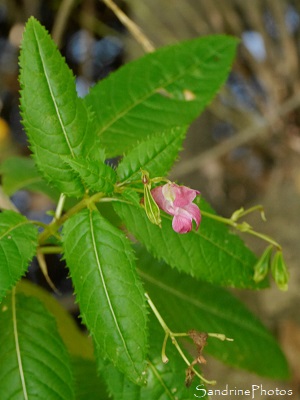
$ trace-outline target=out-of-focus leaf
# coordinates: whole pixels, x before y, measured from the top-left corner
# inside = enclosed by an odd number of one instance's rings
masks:
[[[88,335],[80,330],[74,319],[58,301],[47,291],[27,280],[21,280],[16,287],[17,293],[22,293],[28,296],[36,297],[40,301],[41,301],[46,308],[55,318],[59,333],[69,352],[73,356],[90,360],[94,360],[94,352],[92,340]]]
[[[25,217],[13,211],[7,210],[0,213],[0,303],[8,290],[10,290],[25,273],[31,260],[35,254],[37,243],[37,236],[38,232],[36,227],[30,223]]]
[[[41,303],[35,298],[13,293],[4,300],[1,306],[0,319],[0,399],[51,399],[70,400],[74,399],[72,372],[68,353],[58,333],[55,321]]]
[[[96,362],[94,361],[77,357],[72,359],[72,364],[75,381],[75,400],[109,400],[106,387],[104,383],[102,378],[97,375],[97,369]]]
[[[36,168],[35,164],[33,159],[26,157],[12,157],[7,159],[2,163],[0,167],[0,171],[2,175],[2,184],[4,192],[9,196],[13,194],[17,191],[22,189],[26,189],[32,191],[41,192],[46,194],[52,199],[56,200],[59,196],[59,192],[57,189],[50,186],[45,182],[40,174]]]

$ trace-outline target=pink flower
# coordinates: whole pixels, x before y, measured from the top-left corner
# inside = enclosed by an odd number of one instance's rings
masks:
[[[201,219],[200,211],[197,205],[192,202],[200,192],[184,186],[180,186],[174,183],[169,183],[155,188],[150,191],[159,208],[169,214],[174,216],[172,223],[172,226],[175,232],[180,233],[186,233],[192,230],[192,221],[194,220],[198,229]]]

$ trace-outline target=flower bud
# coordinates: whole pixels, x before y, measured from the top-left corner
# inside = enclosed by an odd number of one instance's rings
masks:
[[[280,290],[285,291],[289,288],[288,287],[289,274],[287,270],[287,267],[284,261],[282,251],[278,250],[275,255],[272,262],[271,267],[272,275],[277,285]]]
[[[160,210],[157,204],[153,198],[151,191],[151,182],[149,178],[149,175],[147,171],[142,170],[142,181],[144,185],[144,197],[143,202],[146,214],[151,223],[152,223],[161,227],[161,223]]]
[[[269,270],[271,263],[271,257],[273,249],[273,245],[269,245],[266,249],[261,256],[257,262],[254,267],[254,274],[253,278],[256,283],[258,283],[262,281],[266,276]]]
[[[144,185],[144,206],[146,214],[148,218],[152,223],[157,225],[161,227],[161,223],[160,210],[158,206],[154,200],[152,196],[150,188],[148,185]]]

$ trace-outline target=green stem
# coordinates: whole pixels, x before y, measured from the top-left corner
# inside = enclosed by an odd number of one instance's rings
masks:
[[[90,206],[92,204],[97,202],[103,197],[103,193],[100,192],[95,194],[90,197],[86,197],[82,199],[82,200],[69,210],[63,215],[57,219],[54,218],[52,221],[39,236],[39,244],[41,245],[45,244],[47,240],[50,236],[55,235],[60,226],[69,219],[69,218],[77,213],[83,209]]]
[[[173,333],[173,336],[180,337],[185,337],[190,336],[186,333]]]
[[[63,253],[63,248],[60,246],[46,246],[44,247],[39,247],[38,250],[40,253],[45,254],[59,254]]]
[[[187,365],[190,367],[191,364],[183,352],[175,337],[176,336],[187,336],[187,334],[178,333],[178,334],[172,332],[167,325],[158,311],[156,307],[149,296],[148,293],[145,293],[145,296],[150,307],[157,319],[160,324],[165,332],[165,337],[163,342],[162,353],[162,360],[164,363],[168,362],[168,358],[165,351],[166,349],[167,339],[170,337],[173,344]],[[216,384],[216,381],[210,381],[206,380],[194,367],[192,369],[196,376],[198,376],[201,380],[207,384],[213,385]]]
[[[244,211],[240,213],[239,218],[242,217],[243,217],[258,210],[260,211],[261,217],[263,221],[266,221],[266,218],[264,213],[264,209],[262,205],[258,205],[254,206],[249,208],[250,209],[244,210]]]
[[[213,214],[202,210],[201,211],[202,216],[206,216],[207,217],[231,226],[236,227],[237,224],[233,221],[230,219]]]
[[[222,341],[234,341],[234,339],[233,338],[229,338],[224,335],[225,334],[215,333],[208,333],[209,338],[210,337],[213,337],[218,339]]]
[[[169,333],[165,333],[165,335],[162,348],[161,355],[162,360],[164,364],[168,363],[169,360],[167,356],[165,351],[166,349],[166,347],[167,341],[169,337]]]
[[[142,184],[141,179],[132,181],[130,181],[130,178],[122,182],[118,182],[115,186],[118,188],[120,188],[125,185],[129,185],[139,183],[141,184],[141,182]]]
[[[283,249],[282,248],[278,242],[277,242],[267,235],[254,231],[250,225],[246,223],[243,223],[239,224],[235,221],[231,219],[223,217],[204,211],[200,210],[202,215],[220,222],[230,226],[242,232],[245,232],[257,237],[258,237],[269,243],[273,245],[279,250]],[[252,211],[251,212],[259,208],[261,208],[261,206],[255,206],[250,209]],[[243,215],[249,214],[248,210],[243,213]]]
[[[167,325],[161,316],[156,307],[149,296],[148,293],[145,293],[145,296],[149,305],[156,317],[166,334],[168,334],[168,336],[171,332]]]
[[[66,197],[65,194],[61,193],[57,206],[55,213],[55,217],[54,217],[56,220],[60,218],[63,211],[63,209]]]
[[[253,235],[254,236],[258,237],[269,243],[273,245],[280,251],[282,251],[282,246],[277,242],[267,235],[260,233],[255,231],[250,228],[247,232]]]

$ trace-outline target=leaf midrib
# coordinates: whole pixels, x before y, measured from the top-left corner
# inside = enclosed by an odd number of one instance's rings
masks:
[[[26,384],[25,380],[25,376],[23,368],[21,353],[20,349],[18,333],[17,321],[16,308],[16,298],[15,289],[13,289],[11,298],[12,314],[13,328],[14,338],[16,350],[17,359],[21,382],[23,394],[24,396],[24,400],[28,400],[28,396]]]
[[[188,71],[192,69],[196,69],[196,65],[198,67],[200,66],[198,65],[202,63],[201,59],[200,62],[196,64],[192,64],[187,68],[171,79],[163,84],[164,85],[158,85],[154,89],[143,96],[138,98],[135,102],[132,103],[122,111],[118,113],[116,117],[112,119],[98,131],[98,135],[100,135],[107,130],[120,119],[130,111],[137,106],[142,103],[146,100],[151,97],[155,94],[158,94],[158,90],[160,89],[164,89],[169,85],[175,82],[179,79],[186,75]],[[209,59],[214,57],[218,52],[215,52],[215,53],[211,55]],[[196,100],[191,101],[195,103]],[[219,51],[221,50],[220,48]]]
[[[92,216],[92,212],[91,211],[89,215],[90,223],[90,228],[92,239],[92,243],[93,249],[96,259],[96,263],[99,273],[99,274],[102,284],[107,302],[112,316],[119,335],[123,344],[126,354],[128,358],[131,362],[134,368],[134,363],[131,357],[120,327],[109,296],[107,287],[103,273],[97,248],[94,230],[93,220]]]
[[[43,54],[36,32],[35,28],[33,28],[35,38],[38,49],[39,50],[40,58],[44,74],[48,87],[49,92],[51,96],[52,101],[54,105],[57,117],[60,125],[68,147],[73,158],[75,158],[75,155],[72,148],[64,125],[62,119],[61,115],[59,111],[59,108],[57,104],[55,99],[47,72],[47,71],[42,54]]]

